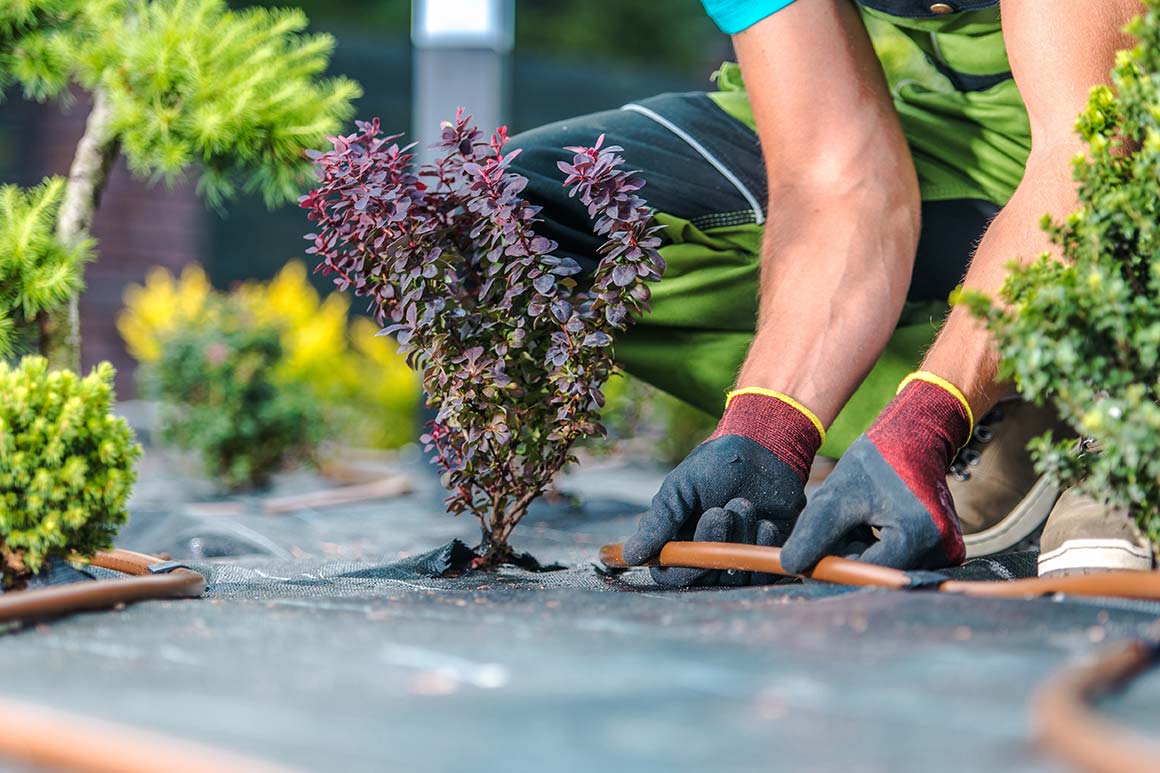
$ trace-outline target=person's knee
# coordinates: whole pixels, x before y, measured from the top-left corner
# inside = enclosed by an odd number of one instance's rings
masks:
[[[509,170],[527,179],[527,183],[521,194],[524,199],[540,209],[536,232],[558,243],[557,255],[576,259],[586,275],[593,271],[598,261],[597,251],[602,241],[593,233],[586,209],[562,187],[565,176],[558,166],[558,162],[571,160],[572,154],[564,148],[577,144],[575,127],[569,122],[560,122],[520,133],[509,139],[505,155],[520,151],[511,161]]]
[[[505,156],[518,151],[518,155],[511,162],[511,170],[534,181],[542,179],[563,180],[556,162],[568,159],[569,155],[563,148],[563,143],[567,142],[553,124],[525,131],[510,138],[505,148]]]

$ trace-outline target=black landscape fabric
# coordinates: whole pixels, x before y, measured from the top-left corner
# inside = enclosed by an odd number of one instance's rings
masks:
[[[80,615],[4,635],[5,695],[156,730],[314,771],[574,771],[611,770],[720,771],[839,769],[855,771],[1056,770],[1030,741],[1027,702],[1032,688],[1065,663],[1114,641],[1145,633],[1160,614],[1160,604],[1070,599],[981,600],[923,591],[897,592],[808,583],[725,590],[671,591],[652,586],[645,571],[609,575],[594,564],[599,545],[624,538],[659,480],[654,470],[607,462],[571,476],[562,485],[570,494],[539,505],[517,533],[517,547],[564,569],[540,572],[507,567],[493,574],[437,575],[463,557],[453,539],[472,540],[474,521],[444,515],[434,477],[418,462],[405,467],[417,492],[392,500],[286,515],[264,515],[259,496],[240,498],[236,515],[191,515],[187,502],[205,494],[200,484],[154,457],[148,460],[121,547],[171,555],[207,575],[210,590],[202,601],[143,603],[118,612]],[[1107,716],[1147,732],[1160,726],[1160,673],[1154,670],[1100,706]],[[967,578],[1027,575],[1035,557],[1024,554],[959,570]],[[306,475],[284,478],[279,494],[320,485]]]

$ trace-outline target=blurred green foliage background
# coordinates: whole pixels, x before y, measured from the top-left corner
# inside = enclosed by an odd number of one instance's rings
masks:
[[[728,42],[704,13],[700,0],[653,0],[633,3],[622,0],[516,0],[516,46],[520,52],[565,57],[593,59],[611,63],[626,63],[703,76],[707,60],[728,55]],[[306,0],[298,3],[318,26],[333,31],[349,28],[379,32],[387,36],[402,38],[409,35],[411,0]],[[282,5],[278,0],[240,3],[236,5]]]

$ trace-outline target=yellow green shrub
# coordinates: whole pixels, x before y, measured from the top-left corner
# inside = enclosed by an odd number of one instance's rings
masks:
[[[392,338],[377,336],[378,327],[366,318],[350,318],[348,299],[335,292],[323,298],[309,282],[305,265],[293,260],[268,282],[246,281],[230,292],[259,325],[279,329],[282,353],[272,377],[281,384],[306,391],[325,411],[329,432],[349,444],[393,449],[413,440],[419,396],[418,378],[399,354]],[[144,285],[132,285],[125,291],[125,308],[116,321],[130,353],[142,364],[156,363],[161,357],[166,340],[175,330],[213,324],[214,298],[225,294],[213,290],[203,269],[190,265],[177,277],[161,267],[150,272]]]
[[[0,361],[0,469],[0,588],[17,587],[51,561],[81,559],[110,546],[116,533],[128,518],[127,501],[136,478],[134,466],[140,452],[126,421],[113,415],[113,367],[103,362],[84,378],[70,371],[52,371],[43,357],[27,356],[17,366]]]
[[[117,326],[130,354],[140,363],[155,363],[162,357],[162,339],[180,325],[200,324],[205,321],[212,287],[201,266],[191,265],[184,268],[179,280],[165,269],[158,267],[149,272],[144,286],[134,284],[127,287],[124,293],[125,310],[118,317]]]

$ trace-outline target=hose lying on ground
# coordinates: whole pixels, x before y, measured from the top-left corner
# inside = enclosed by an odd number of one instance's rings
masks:
[[[0,758],[42,769],[77,771],[85,773],[151,773],[160,770],[176,773],[211,771],[218,773],[287,773],[283,768],[157,734],[0,698]],[[33,621],[77,612],[112,608],[137,601],[201,597],[207,585],[204,576],[186,567],[151,556],[120,549],[95,554],[90,563],[94,566],[128,575],[124,578],[78,582],[0,594],[0,623]]]
[[[1160,640],[1132,640],[1114,645],[1097,654],[1094,661],[1072,666],[1052,676],[1037,691],[1032,702],[1032,716],[1037,736],[1043,748],[1078,769],[1095,773],[1140,773],[1160,770],[1160,744],[1102,720],[1091,710],[1090,703],[1104,694],[1122,687],[1135,676],[1148,668],[1160,655]]]
[[[291,773],[288,769],[262,761],[244,757],[161,735],[8,699],[0,699],[0,758],[40,769],[92,773],[207,773]]]
[[[1160,572],[1119,571],[1099,574],[989,581],[968,581],[940,579],[935,572],[912,573],[834,556],[825,557],[806,575],[790,575],[780,566],[780,548],[730,543],[704,542],[669,542],[661,551],[658,559],[647,565],[656,566],[747,571],[802,577],[836,584],[883,587],[892,589],[935,588],[939,591],[979,597],[1004,598],[1029,598],[1059,593],[1077,596],[1129,598],[1160,601]],[[620,544],[603,546],[599,557],[605,566],[615,569],[630,568],[623,559]]]
[[[1160,744],[1101,720],[1090,708],[1091,701],[1124,685],[1160,657],[1160,630],[1157,639],[1124,641],[1100,653],[1093,662],[1070,667],[1048,679],[1038,690],[1031,706],[1039,739],[1046,749],[1079,769],[1096,773],[1138,773],[1160,771]],[[1029,598],[1060,593],[1079,596],[1160,600],[1160,572],[1124,572],[1004,581],[932,581],[931,573],[911,573],[838,557],[825,557],[804,577],[836,584],[883,587],[900,590],[921,587],[958,594],[994,598]],[[698,542],[669,542],[651,566],[749,571],[786,575],[780,563],[780,548],[726,543]],[[609,568],[628,568],[621,554],[621,545],[605,545],[600,552],[601,561]]]
[[[90,562],[94,566],[131,575],[125,578],[72,583],[0,594],[0,624],[48,618],[78,612],[114,608],[125,604],[146,600],[200,597],[205,592],[206,582],[202,575],[173,562],[167,562],[155,557],[123,550],[113,550],[96,554]]]

